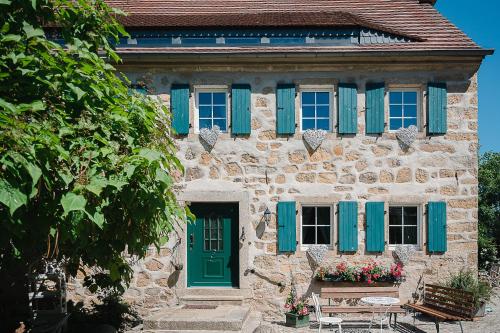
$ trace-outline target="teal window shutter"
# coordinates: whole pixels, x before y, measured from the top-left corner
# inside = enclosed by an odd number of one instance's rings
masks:
[[[175,131],[177,135],[187,135],[189,132],[189,97],[190,93],[188,84],[173,84],[171,88],[171,97],[170,95],[171,102],[172,126]]]
[[[278,248],[279,252],[295,252],[296,248],[296,205],[295,201],[289,201],[285,202],[278,202],[277,206],[278,224]]]
[[[447,225],[446,221],[447,215],[445,202],[429,202],[427,206],[427,246],[428,252],[435,253],[443,253],[447,251]]]
[[[365,114],[366,128],[366,134],[380,134],[384,132],[385,123],[384,110],[384,103],[385,83],[373,83],[371,84],[367,84],[366,89],[366,110]]]
[[[276,99],[277,103],[276,118],[277,134],[290,135],[295,133],[295,93],[295,84],[280,84],[277,86]]]
[[[338,217],[339,239],[339,251],[344,252],[356,252],[358,248],[358,225],[357,221],[358,217],[358,203],[354,201],[344,201],[338,203]]]
[[[250,85],[246,84],[236,84],[232,86],[231,100],[232,98],[231,117],[231,130],[232,134],[237,135],[250,135],[251,131],[251,89]]]
[[[446,83],[428,83],[427,102],[427,134],[432,135],[446,134],[447,130],[447,88]]]
[[[385,243],[384,216],[384,202],[366,202],[365,206],[366,220],[366,252],[384,252],[385,247]]]
[[[339,134],[357,134],[357,86],[354,84],[348,84],[340,83],[338,91],[338,130]]]

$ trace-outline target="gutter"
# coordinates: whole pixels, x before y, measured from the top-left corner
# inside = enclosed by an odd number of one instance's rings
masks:
[[[249,52],[239,51],[234,52],[215,51],[200,52],[196,50],[177,52],[166,52],[155,50],[144,49],[140,50],[137,49],[124,51],[117,48],[117,53],[121,56],[123,60],[138,58],[173,59],[185,58],[195,59],[218,58],[224,59],[245,58],[283,58],[287,59],[300,58],[313,58],[338,57],[342,58],[359,57],[482,57],[483,59],[487,56],[494,54],[494,49],[453,49],[431,50],[413,50],[383,51],[379,50],[347,51],[319,51],[315,50],[299,51],[291,51],[287,52],[281,51],[253,51]]]

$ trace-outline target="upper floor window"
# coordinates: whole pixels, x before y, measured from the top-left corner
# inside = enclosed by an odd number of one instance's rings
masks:
[[[301,225],[302,245],[318,245],[320,244],[331,245],[331,233],[332,229],[331,222],[331,206],[302,206]]]
[[[401,128],[406,128],[411,125],[418,126],[418,115],[419,95],[416,89],[411,90],[405,89],[399,89],[389,91],[389,130],[395,131]]]
[[[419,242],[420,217],[419,215],[418,206],[391,206],[389,209],[389,245],[413,245],[417,246]]]
[[[331,131],[332,118],[331,115],[332,113],[331,92],[325,90],[321,91],[301,91],[301,128],[303,132],[309,129],[322,129],[327,131]]]
[[[197,102],[198,130],[204,128],[210,129],[214,126],[217,125],[223,133],[227,131],[227,92],[224,90],[201,90],[197,92]]]

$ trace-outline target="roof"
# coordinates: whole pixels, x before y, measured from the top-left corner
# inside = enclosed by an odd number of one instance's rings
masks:
[[[127,28],[154,28],[171,29],[190,28],[194,29],[240,27],[339,27],[360,26],[411,38],[413,42],[403,44],[359,45],[348,47],[317,47],[317,51],[328,52],[329,49],[337,51],[413,51],[452,50],[477,52],[483,50],[485,54],[491,52],[480,47],[463,32],[440,14],[432,5],[434,1],[408,0],[237,0],[106,0],[108,4],[127,12],[128,16],[120,19]],[[253,47],[239,47],[196,48],[202,53],[289,52],[307,52],[307,48],[286,46],[264,50]],[[188,52],[187,48],[164,50],[160,48],[136,48],[128,50],[124,47],[119,50],[125,52],[163,52],[167,53]]]

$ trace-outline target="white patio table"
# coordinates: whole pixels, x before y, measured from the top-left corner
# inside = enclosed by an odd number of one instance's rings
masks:
[[[391,297],[363,297],[360,302],[373,306],[378,305],[386,308],[386,312],[381,315],[380,320],[380,332],[383,332],[383,322],[387,320],[390,328],[390,323],[388,319],[387,313],[390,308],[390,306],[395,305],[400,303],[400,299]],[[371,331],[371,327],[375,319],[375,312],[373,309],[372,314],[372,319],[370,322],[369,330]]]

